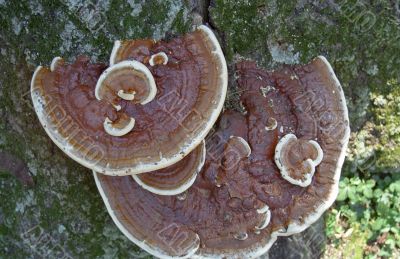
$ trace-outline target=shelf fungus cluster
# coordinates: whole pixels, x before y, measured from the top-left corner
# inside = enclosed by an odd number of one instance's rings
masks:
[[[112,53],[109,67],[99,64],[90,64],[88,58],[80,57],[72,64],[68,64],[58,57],[53,60],[50,68],[38,67],[33,76],[31,87],[31,93],[34,106],[41,123],[52,140],[69,156],[83,165],[97,172],[109,175],[119,176],[153,172],[175,164],[183,159],[190,160],[192,156],[186,159],[187,155],[199,146],[213,126],[223,107],[227,89],[227,69],[225,60],[218,42],[212,31],[205,26],[201,26],[193,32],[170,41],[136,40],[116,42]],[[196,173],[200,164],[200,156],[196,150],[197,167],[192,164],[192,174]],[[186,179],[177,175],[176,181]]]
[[[51,139],[69,156],[94,172],[95,181],[109,213],[117,226],[132,242],[153,255],[162,258],[254,258],[267,252],[278,236],[286,236],[302,231],[319,218],[337,196],[339,179],[350,131],[347,110],[342,89],[331,67],[324,57],[319,57],[305,66],[287,66],[271,72],[258,68],[254,62],[244,61],[236,65],[241,103],[246,112],[242,113],[231,110],[222,111],[227,89],[227,66],[217,39],[209,28],[201,26],[192,32],[169,41],[135,40],[116,41],[108,65],[90,63],[88,58],[80,57],[72,64],[68,64],[61,58],[55,58],[49,68],[38,67],[32,79],[31,92],[35,110],[43,127]]]

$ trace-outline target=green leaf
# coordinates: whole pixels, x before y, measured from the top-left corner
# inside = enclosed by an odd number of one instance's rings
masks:
[[[374,190],[374,197],[376,198],[380,198],[382,194],[383,193],[381,189],[378,189]]]
[[[346,189],[341,189],[339,192],[338,197],[337,195],[337,200],[339,201],[343,201],[347,199],[347,194]]]
[[[396,181],[398,182],[395,182],[391,184],[390,183],[389,189],[391,192],[395,192],[400,193],[400,181]]]
[[[366,181],[366,186],[370,187],[368,188],[373,188],[374,187],[376,183],[375,180],[371,179],[370,179]]]
[[[372,224],[371,228],[376,231],[380,230],[385,223],[385,221],[383,219],[379,218],[373,223],[375,224]]]
[[[357,185],[361,184],[361,180],[357,177],[358,178],[354,178],[350,179],[350,182],[355,185]]]
[[[363,191],[364,196],[367,198],[372,198],[373,196],[373,190],[369,188],[365,188]]]
[[[350,200],[352,201],[356,201],[357,199],[356,192],[355,188],[349,188],[347,192],[347,194]]]

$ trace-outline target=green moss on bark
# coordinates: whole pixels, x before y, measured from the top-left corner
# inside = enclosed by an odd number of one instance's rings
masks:
[[[334,67],[345,90],[353,129],[358,130],[369,117],[368,111],[370,103],[369,94],[371,90],[386,94],[398,86],[386,86],[386,80],[393,78],[399,78],[400,58],[400,44],[399,15],[392,6],[391,1],[351,1],[347,0],[331,1],[239,1],[217,0],[211,10],[211,16],[213,24],[221,33],[227,57],[232,60],[234,54],[239,54],[247,58],[254,58],[263,66],[270,68],[281,63],[305,63],[319,55],[325,55]]]

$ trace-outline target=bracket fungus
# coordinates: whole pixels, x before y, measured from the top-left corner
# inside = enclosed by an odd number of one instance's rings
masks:
[[[338,191],[338,183],[350,132],[348,114],[342,89],[331,67],[324,57],[318,57],[309,64],[302,66],[287,66],[277,71],[269,72],[258,68],[254,62],[245,61],[237,64],[238,84],[242,93],[240,98],[247,112],[244,114],[227,110],[220,118],[217,129],[207,140],[206,160],[192,187],[187,190],[184,196],[162,196],[151,193],[140,187],[132,177],[113,177],[94,173],[97,186],[110,214],[117,225],[128,238],[146,251],[160,258],[254,258],[267,252],[278,236],[285,236],[300,232],[315,222],[334,201]],[[281,171],[289,169],[298,164],[306,165],[301,173],[315,171],[308,185],[290,181]],[[299,150],[305,153],[292,158],[284,158]],[[315,169],[311,170],[304,161],[308,161]],[[268,91],[259,91],[267,86],[271,86]],[[277,147],[281,155],[275,156]]]
[[[35,110],[43,127],[52,140],[69,156],[84,166],[97,172],[109,175],[129,175],[149,172],[162,169],[177,163],[195,149],[207,135],[217,119],[223,107],[227,89],[227,66],[221,49],[212,31],[205,26],[201,26],[194,31],[170,41],[136,40],[116,42],[112,53],[109,67],[99,64],[90,64],[87,58],[79,57],[74,64],[67,64],[60,58],[54,59],[50,68],[38,67],[33,76],[31,86],[31,94]]]
[[[116,41],[112,51],[109,67],[101,64],[91,64],[87,58],[81,56],[71,65],[58,56],[51,63],[50,68],[37,67],[31,82],[31,95],[35,110],[43,127],[52,140],[68,155],[93,171],[97,187],[114,222],[130,240],[148,252],[161,258],[254,258],[267,252],[278,236],[285,236],[300,232],[317,220],[336,198],[338,191],[338,183],[350,132],[348,114],[343,91],[330,65],[322,56],[303,66],[286,66],[279,70],[270,72],[258,68],[254,62],[244,61],[236,65],[241,103],[246,113],[225,110],[220,118],[216,130],[205,139],[222,111],[227,89],[227,68],[223,54],[215,36],[206,26],[199,26],[195,31],[169,41],[137,40]]]
[[[194,182],[198,174],[204,165],[206,152],[205,143],[203,140],[202,143],[196,147],[196,149],[190,153],[186,157],[175,164],[163,169],[147,173],[132,175],[135,181],[143,188],[153,193],[161,195],[175,195],[180,194],[187,190]]]

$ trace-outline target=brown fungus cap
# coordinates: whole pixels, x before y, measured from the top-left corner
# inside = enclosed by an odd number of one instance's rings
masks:
[[[250,170],[251,174],[264,184],[255,186],[258,197],[270,207],[271,213],[271,224],[279,235],[287,235],[301,231],[318,219],[322,214],[333,202],[337,196],[340,173],[344,159],[350,132],[348,114],[345,98],[340,84],[327,60],[323,57],[318,57],[309,64],[302,66],[287,66],[277,71],[269,72],[261,70],[252,62],[242,62],[237,65],[239,77],[238,84],[244,92],[240,98],[246,109],[249,120],[249,143],[252,148],[253,162],[264,169],[257,171]],[[275,129],[264,128],[272,119],[277,122]],[[293,181],[296,175],[300,175],[298,181]],[[293,174],[287,174],[289,168]]]
[[[158,170],[169,166],[179,161],[197,147],[205,137],[217,119],[222,109],[226,94],[227,82],[227,67],[222,51],[212,31],[203,25],[196,30],[168,42],[147,40],[124,41],[129,45],[117,44],[112,54],[122,62],[113,62],[109,68],[98,64],[90,64],[87,59],[80,58],[73,64],[66,64],[57,58],[54,62],[55,69],[39,67],[34,74],[31,87],[32,99],[38,116],[47,133],[64,152],[83,165],[103,174],[114,175],[134,174]],[[153,55],[164,52],[168,58],[167,62]],[[152,67],[149,62],[152,58],[156,60]]]
[[[182,194],[175,196],[160,196],[149,192],[140,187],[131,177],[113,177],[94,173],[97,185],[110,214],[119,228],[132,241],[146,251],[160,258],[196,258],[204,252],[213,255],[234,252],[230,250],[234,247],[239,250],[252,245],[253,240],[248,237],[248,229],[254,230],[258,227],[264,227],[268,214],[263,203],[258,202],[251,197],[245,198],[241,195],[249,191],[246,180],[241,187],[236,184],[247,174],[245,169],[247,165],[246,158],[248,154],[243,147],[242,141],[237,141],[239,137],[245,141],[246,124],[244,116],[237,113],[227,111],[221,119],[219,130],[212,135],[207,144],[206,162],[201,173],[192,187]],[[214,173],[220,173],[231,168],[224,168],[221,163],[223,155],[231,154],[232,149],[239,150],[235,163],[240,172],[236,177],[228,177],[221,187],[217,187]]]
[[[180,194],[187,190],[194,182],[198,174],[204,165],[206,152],[205,143],[203,140],[191,153],[178,162],[166,168],[147,173],[132,175],[132,176],[137,183],[145,189],[153,193],[161,195],[175,195]]]
[[[192,187],[182,195],[174,196],[159,196],[142,189],[131,177],[110,177],[95,173],[97,185],[111,215],[118,226],[131,240],[147,251],[161,258],[215,258],[254,258],[268,251],[277,237],[298,233],[317,220],[336,198],[340,173],[349,136],[348,116],[343,93],[339,83],[326,59],[321,56],[307,65],[286,67],[278,71],[268,72],[258,68],[251,62],[242,62],[237,65],[239,87],[243,91],[241,99],[247,112],[245,115],[226,110],[220,119],[218,128],[207,140],[207,152],[205,164]],[[310,159],[317,159],[313,149],[306,144],[315,141],[323,151],[322,161],[316,167],[310,184],[305,187],[294,184],[284,179],[275,161],[276,148],[281,139],[292,133],[310,154]],[[276,123],[276,127],[266,128],[272,117]],[[246,146],[251,147],[251,154],[244,152]]]

